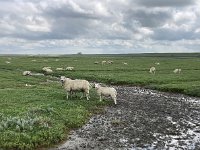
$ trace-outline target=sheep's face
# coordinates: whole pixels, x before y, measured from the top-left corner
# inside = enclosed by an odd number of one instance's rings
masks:
[[[65,76],[61,76],[60,79],[61,83],[64,84],[65,78]]]
[[[99,84],[95,84],[95,88],[98,89],[99,88]]]

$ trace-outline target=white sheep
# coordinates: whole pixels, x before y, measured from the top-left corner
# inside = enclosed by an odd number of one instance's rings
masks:
[[[129,64],[125,62],[122,64],[127,65]]]
[[[24,71],[23,74],[25,76],[32,75],[31,71]]]
[[[52,67],[43,67],[42,70],[47,73],[52,73],[54,71],[50,68]]]
[[[160,65],[160,63],[158,62],[154,63],[157,65]]]
[[[103,66],[105,63],[106,65],[106,61],[105,60],[101,62]]]
[[[98,84],[95,84],[95,88],[97,92],[98,96],[99,94],[100,100],[101,102],[102,100],[102,96],[111,96],[111,97],[114,101],[115,104],[117,104],[116,100],[117,96],[117,92],[115,88],[111,87],[103,87]]]
[[[70,70],[70,71],[74,70],[74,67],[67,67],[66,70]]]
[[[61,68],[56,68],[57,71],[63,71],[65,69]]]
[[[151,73],[155,74],[156,70],[156,68],[155,67],[151,67],[149,71]]]
[[[106,62],[109,64],[113,64],[113,61],[109,60]]]
[[[99,62],[97,61],[95,61],[94,64],[99,64]]]
[[[181,69],[179,68],[180,69],[176,69],[172,72],[176,73],[174,74],[179,73],[180,74],[181,73]]]
[[[89,99],[89,95],[90,85],[88,81],[86,80],[81,80],[79,79],[73,80],[69,78],[64,77],[66,76],[61,76],[60,80],[61,80],[63,86],[66,91],[67,95],[67,100],[68,98],[69,93],[72,94],[72,92],[75,92],[79,91],[83,92],[83,96],[85,93],[85,95],[88,101]],[[83,97],[82,95],[81,98]]]
[[[12,62],[6,61],[5,62],[6,64],[10,64]]]

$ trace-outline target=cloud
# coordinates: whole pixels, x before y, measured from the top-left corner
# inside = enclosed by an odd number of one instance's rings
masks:
[[[186,6],[185,7],[189,5],[194,5],[196,1],[197,0],[168,0],[164,1],[158,0],[134,0],[134,3],[136,3],[143,6],[148,7],[182,7]]]
[[[143,52],[159,52],[159,47],[161,52],[165,51],[170,52],[172,48],[185,51],[198,51],[196,42],[200,39],[200,9],[200,0],[169,0],[167,1],[155,0],[84,0],[85,1],[77,0],[8,0],[6,1],[0,1],[0,53],[72,53],[76,53],[82,51],[85,53],[120,53]],[[184,45],[181,41],[184,41]],[[194,44],[188,44],[192,42]]]

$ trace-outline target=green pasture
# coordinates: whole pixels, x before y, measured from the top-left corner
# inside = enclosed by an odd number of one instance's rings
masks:
[[[84,124],[93,113],[101,112],[104,105],[113,105],[113,102],[107,100],[99,103],[99,100],[94,89],[90,91],[91,100],[79,99],[80,95],[75,96],[67,100],[65,92],[56,78],[64,75],[73,79],[86,79],[90,81],[102,82],[111,85],[135,85],[164,91],[177,92],[193,96],[200,96],[200,58],[198,57],[184,55],[169,57],[171,56],[161,57],[155,56],[147,57],[136,57],[133,55],[120,56],[110,55],[109,56],[103,55],[102,56],[96,55],[72,55],[67,56],[55,57],[33,56],[1,56],[0,59],[0,149],[33,149],[51,146],[60,142],[64,139],[66,139],[67,134],[71,129],[79,127]],[[50,75],[48,74],[44,76],[22,76],[22,71],[29,70],[35,73],[43,73],[41,69],[48,66],[53,68],[54,73]],[[69,66],[76,68],[72,71],[56,71],[55,68],[65,68]],[[149,73],[149,69],[152,65],[156,67],[156,74],[154,75]],[[101,60],[112,60],[114,64],[108,64],[102,65]],[[176,68],[181,68],[182,70],[181,74],[174,74],[173,71]],[[160,63],[160,65],[155,65],[156,61]],[[99,61],[99,64],[94,64],[95,61]],[[124,61],[129,65],[123,65]],[[8,64],[5,62],[7,61],[11,62]],[[32,86],[24,86],[27,84]]]

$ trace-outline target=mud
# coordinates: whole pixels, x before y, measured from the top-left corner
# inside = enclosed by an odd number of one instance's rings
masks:
[[[146,149],[151,150],[158,149],[162,150],[167,149],[171,150],[175,149],[186,150],[196,150],[200,149],[200,99],[177,94],[166,93],[137,87],[130,87],[118,86],[116,88],[118,92],[118,103],[115,107],[114,103],[111,107],[106,107],[104,113],[92,117],[86,125],[79,129],[70,132],[69,139],[63,144],[50,150],[135,150]]]

